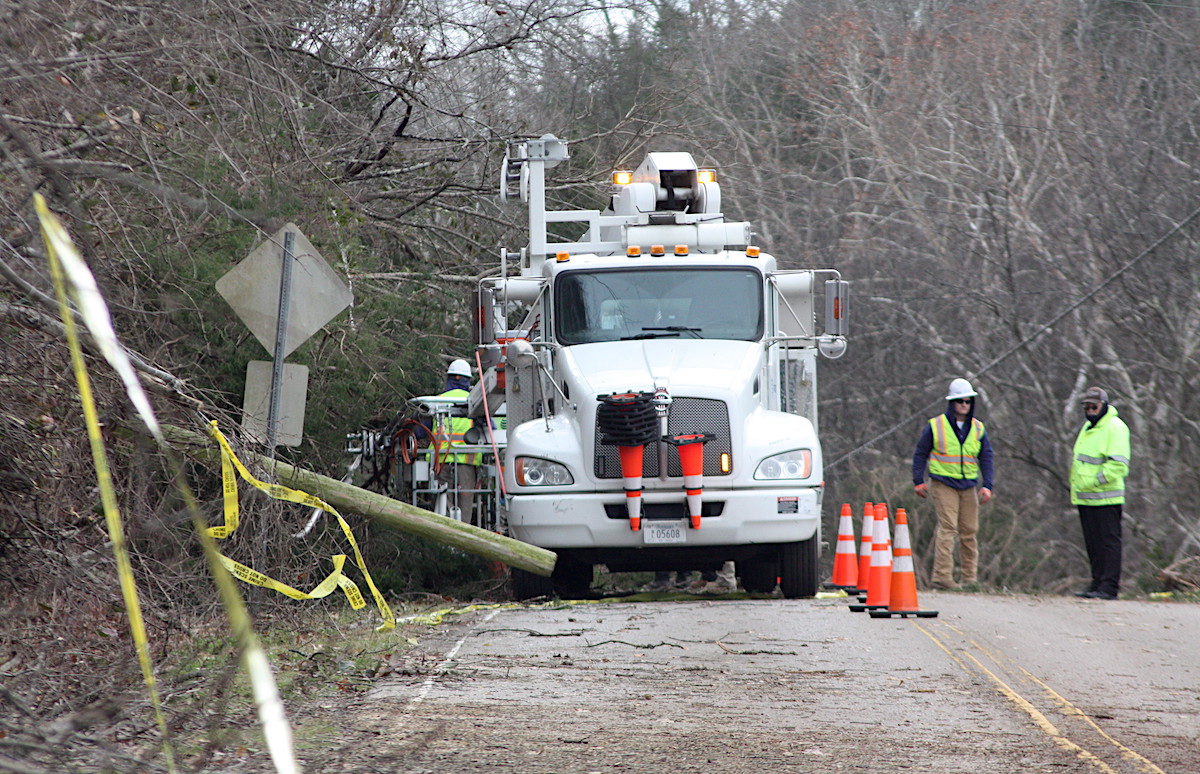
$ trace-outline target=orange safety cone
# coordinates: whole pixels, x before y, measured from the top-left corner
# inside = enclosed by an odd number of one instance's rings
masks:
[[[870,571],[874,533],[875,511],[875,504],[868,502],[864,504],[858,571],[858,580],[857,603],[861,604],[866,602],[866,596],[869,592]],[[858,612],[866,609],[855,606],[851,609]]]
[[[859,560],[857,576],[859,593],[866,595],[870,570],[871,556],[873,539],[874,503],[868,502],[864,504]]]
[[[938,615],[937,611],[920,610],[918,603],[915,574],[906,512],[902,507],[896,510],[895,545],[889,600],[886,610],[872,609],[868,612],[872,618],[878,618],[898,616],[906,618],[910,616],[932,618]]]
[[[704,433],[677,435],[663,438],[665,441],[675,446],[679,456],[691,529],[701,529],[704,458],[703,453],[704,444],[713,439],[715,435]]]
[[[850,590],[857,592],[858,584],[858,563],[852,511],[851,506],[847,503],[842,506],[839,522],[839,527],[832,576],[831,580],[823,585],[827,588]]]
[[[619,446],[618,449],[626,498],[626,505],[631,531],[640,531],[641,527],[643,476],[643,446]]]
[[[631,531],[640,531],[642,518],[643,456],[644,447],[657,439],[660,424],[653,394],[629,392],[597,396],[596,423],[601,433],[601,444],[617,446],[626,499],[626,507]]]
[[[887,608],[889,603],[891,579],[891,563],[890,540],[886,505],[878,502],[874,507],[872,554],[867,596],[864,604],[849,605],[851,612],[860,612]]]

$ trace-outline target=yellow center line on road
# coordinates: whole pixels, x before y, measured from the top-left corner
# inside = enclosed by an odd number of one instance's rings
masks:
[[[1060,747],[1092,765],[1096,769],[1107,774],[1119,774],[1115,770],[1094,754],[1067,737],[1039,710],[969,652],[961,650],[961,655],[975,664],[975,666],[993,682],[998,692],[1026,713],[1042,731]],[[967,672],[972,672],[953,650],[930,630],[914,620],[913,625],[928,637]],[[942,621],[944,626],[962,636],[978,649],[980,646],[960,631]],[[986,649],[979,649],[986,653]]]
[[[1045,693],[1058,705],[1064,714],[1078,718],[1093,728],[1096,733],[1119,750],[1124,758],[1133,762],[1142,774],[1166,774],[1161,768],[1140,754],[1125,745],[1102,729],[1092,717],[1077,707],[1042,680],[1003,654],[999,654],[950,625],[944,625],[963,636],[974,646],[998,664],[1004,659],[1028,679],[1042,688]]]
[[[1077,716],[1091,726],[1098,734],[1120,750],[1123,756],[1135,762],[1139,770],[1148,774],[1167,774],[1162,769],[1140,754],[1124,745],[1104,731],[1090,716],[1080,710],[1038,678],[1030,673],[1022,667],[1015,665],[1027,678],[1040,685],[1047,694],[1062,708],[1065,713]]]

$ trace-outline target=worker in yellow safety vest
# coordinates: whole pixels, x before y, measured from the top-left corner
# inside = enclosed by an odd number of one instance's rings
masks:
[[[1100,387],[1090,387],[1085,392],[1081,401],[1086,421],[1079,431],[1074,445],[1070,473],[1071,503],[1077,506],[1089,561],[1092,580],[1087,588],[1075,594],[1079,597],[1114,600],[1118,598],[1122,560],[1122,520],[1125,497],[1125,478],[1129,470],[1131,448],[1129,427],[1119,418],[1117,409],[1109,404],[1107,392]]]
[[[932,495],[937,516],[932,584],[939,589],[977,589],[978,548],[977,541],[979,503],[988,503],[992,496],[993,480],[993,452],[984,423],[974,416],[976,392],[968,380],[956,377],[949,386],[946,412],[928,420],[918,441],[912,460],[912,477],[916,494],[922,498]],[[962,586],[955,586],[953,553],[956,537],[960,553]],[[927,469],[931,482],[927,485],[924,481]]]
[[[472,420],[464,416],[455,416],[450,413],[438,414],[433,430],[437,450],[438,480],[457,493],[455,501],[463,520],[470,522],[475,492],[478,484],[478,470],[482,455],[454,450],[466,444],[465,435],[473,424]],[[446,374],[446,387],[439,397],[468,398],[472,369],[464,359],[456,359],[448,366]]]

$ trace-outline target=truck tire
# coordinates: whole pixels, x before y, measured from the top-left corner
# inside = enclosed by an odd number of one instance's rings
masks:
[[[512,568],[510,577],[513,598],[518,601],[523,601],[538,598],[551,598],[554,593],[554,586],[551,578],[515,568]]]
[[[818,590],[819,580],[818,553],[818,539],[816,535],[805,541],[783,544],[780,548],[781,579],[780,584],[784,597],[789,599],[815,596]]]
[[[769,594],[775,590],[779,569],[777,562],[766,560],[756,560],[758,561],[738,562],[737,567],[741,583],[746,592]]]

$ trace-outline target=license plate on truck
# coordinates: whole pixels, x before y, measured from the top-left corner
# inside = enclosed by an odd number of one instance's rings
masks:
[[[686,529],[682,521],[656,521],[644,520],[642,526],[644,544],[686,543]]]

